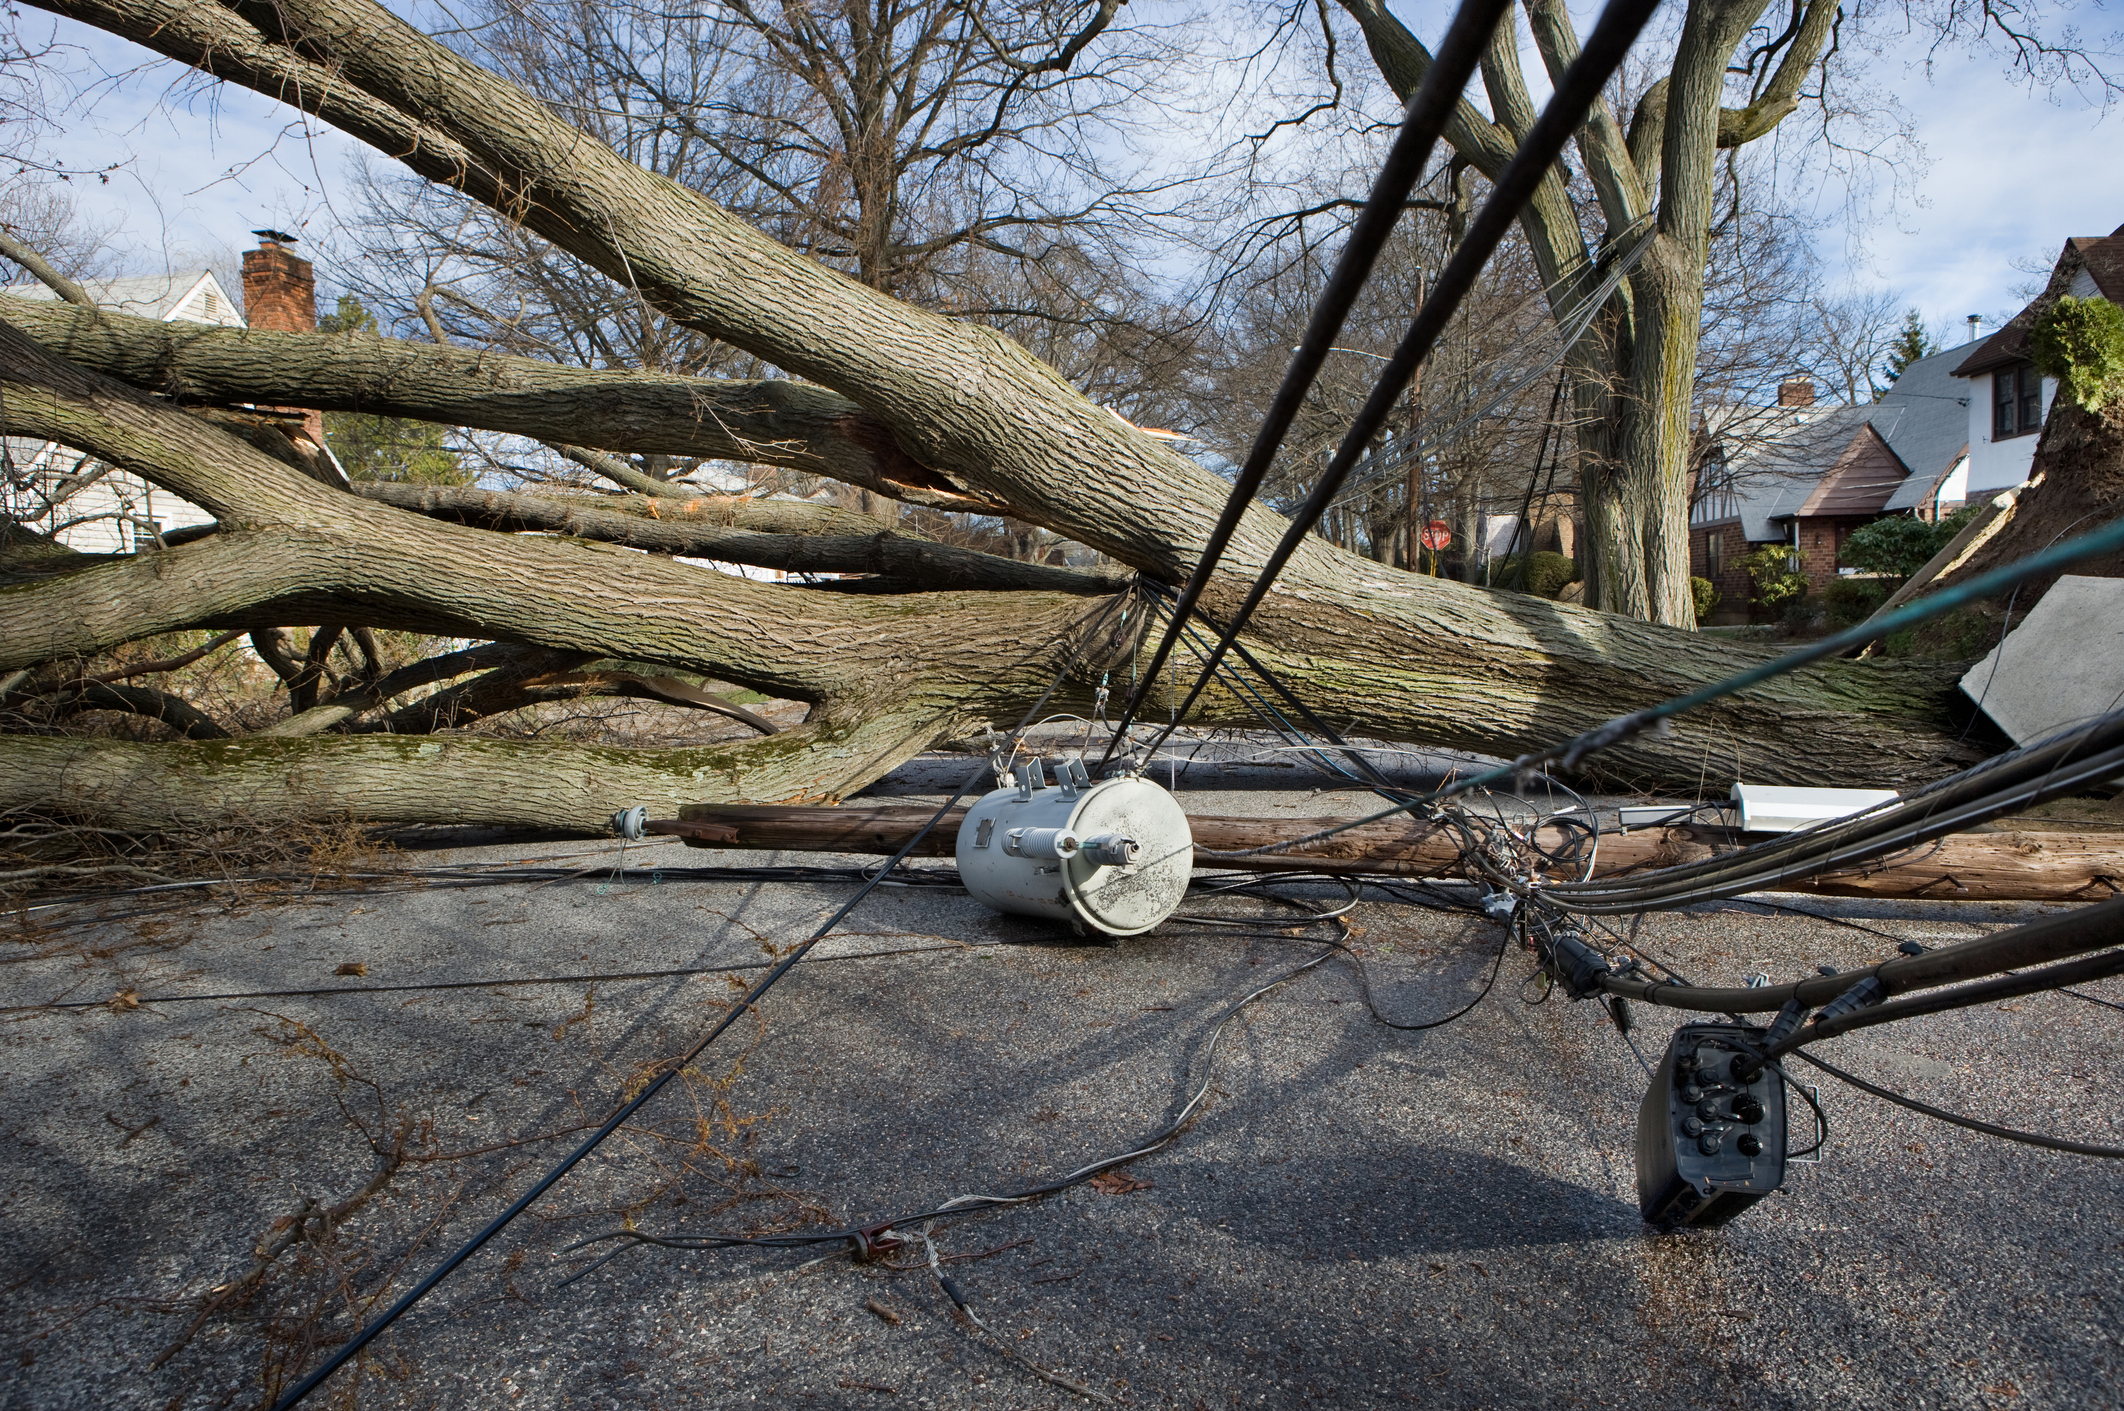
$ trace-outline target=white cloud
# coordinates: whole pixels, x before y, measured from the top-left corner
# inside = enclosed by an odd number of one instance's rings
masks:
[[[251,229],[268,226],[300,234],[305,223],[331,224],[327,194],[357,143],[285,106],[233,84],[204,82],[175,63],[153,62],[147,51],[93,28],[60,19],[54,26],[60,42],[71,47],[64,77],[83,92],[60,132],[43,144],[45,153],[76,174],[66,185],[84,222],[113,230],[113,240],[136,269],[154,269],[169,260],[199,258],[249,245]]]
[[[1929,162],[1904,198],[1860,232],[1861,279],[1875,278],[1938,328],[1979,312],[1987,323],[2018,310],[2024,301],[2015,291],[2033,278],[2015,262],[2050,264],[2068,236],[2106,236],[2124,222],[2124,166],[2115,155],[2120,119],[2072,101],[2049,102],[2002,72],[1996,62],[1959,56],[1939,65],[1929,79],[1919,71],[1887,86],[1908,110]],[[1825,257],[1849,259],[1844,229],[1825,238]]]

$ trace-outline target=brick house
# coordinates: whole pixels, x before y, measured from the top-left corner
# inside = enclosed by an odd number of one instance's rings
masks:
[[[1954,369],[1971,351],[1965,346],[1913,362],[1879,401],[1859,406],[1817,406],[1811,380],[1791,377],[1780,387],[1779,404],[1730,417],[1722,435],[1702,450],[1692,486],[1690,521],[1691,572],[1713,582],[1720,596],[1712,621],[1747,621],[1755,590],[1739,560],[1770,543],[1788,546],[1816,594],[1849,569],[1840,560],[1852,531],[1887,514],[1907,512],[1929,520],[1958,507],[1965,497],[1968,474],[1966,388],[1954,380]]]

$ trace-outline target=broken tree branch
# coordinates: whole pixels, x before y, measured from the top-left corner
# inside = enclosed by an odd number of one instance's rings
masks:
[[[13,235],[4,225],[0,225],[0,254],[20,266],[67,303],[94,311],[94,302],[79,284],[63,275],[37,251]]]
[[[880,527],[876,519],[850,511],[804,505],[823,514],[788,514],[771,501],[656,500],[650,513],[614,513],[601,501],[570,501],[476,489],[368,482],[357,488],[364,497],[436,518],[502,532],[543,531],[677,555],[779,570],[788,573],[866,573],[886,575],[926,589],[1029,590],[1105,594],[1125,589],[1129,577],[1029,563],[939,543],[905,531]],[[855,522],[870,527],[863,533],[805,531],[770,533],[721,526],[717,520],[757,518],[761,520]],[[748,507],[763,505],[767,512],[753,516]]]
[[[330,411],[368,413],[521,435],[553,445],[578,463],[646,495],[695,498],[699,490],[656,480],[575,443],[585,440],[638,452],[775,465],[856,485],[887,496],[937,508],[995,513],[1002,503],[956,487],[902,453],[888,428],[853,402],[819,386],[787,380],[728,382],[657,373],[582,369],[526,358],[356,334],[296,333],[169,323],[107,311],[84,311],[0,294],[0,316],[68,361],[179,401],[218,404],[269,400]]]
[[[92,680],[72,683],[52,692],[40,693],[39,699],[63,714],[102,710],[123,712],[161,721],[189,740],[227,740],[231,733],[179,696],[149,687]]]

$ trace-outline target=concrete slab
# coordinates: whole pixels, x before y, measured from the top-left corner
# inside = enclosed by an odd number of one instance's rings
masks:
[[[1025,1355],[1126,1405],[1160,1406],[2086,1407],[2117,1404],[2124,1381],[2124,1174],[2113,1164],[2005,1145],[1833,1088],[1827,1159],[1727,1230],[1656,1239],[1637,1221],[1629,1145],[1643,1071],[1593,1007],[1537,998],[1515,951],[1487,1000],[1447,1028],[1403,1035],[1374,1021],[1349,963],[1333,958],[1257,1004],[1225,1034],[1207,1112],[1175,1146],[1128,1169],[1132,1181],[937,1225],[937,1247],[982,1318]],[[618,1098],[710,1023],[745,972],[645,973],[762,964],[847,897],[849,883],[775,881],[689,870],[702,864],[871,862],[630,847],[649,874],[610,879],[611,848],[510,842],[422,855],[419,862],[593,869],[559,884],[520,874],[147,900],[15,917],[1,958],[0,1405],[28,1408],[253,1406],[512,1199]],[[334,1384],[366,1407],[1080,1406],[1085,1400],[1038,1380],[956,1321],[929,1274],[852,1264],[844,1253],[635,1251],[574,1282],[576,1240],[629,1224],[653,1232],[814,1229],[1033,1183],[1134,1143],[1169,1119],[1202,1075],[1208,1032],[1234,1000],[1321,951],[1281,929],[1290,913],[1247,898],[1191,901],[1187,912],[1266,922],[1235,933],[1182,922],[1112,948],[983,911],[952,890],[883,889],[689,1076],[380,1341],[361,1375]],[[1951,1108],[2029,1128],[2115,1142],[2124,1064],[2114,1008],[2054,995],[1854,1034],[1835,1046],[1853,1071]],[[1640,940],[1695,979],[1784,978],[1992,929],[2036,908],[1788,899],[1790,913],[1734,904],[1647,920]],[[1403,1021],[1447,1014],[1477,995],[1497,956],[1497,931],[1467,916],[1369,900],[1353,918],[1380,1010]],[[329,1204],[360,1188],[401,1118],[413,1160],[331,1237],[280,1255],[256,1297],[221,1310],[160,1367],[150,1365],[311,1197]],[[1194,807],[1307,816],[1363,808],[1363,796],[1223,790]],[[1639,1045],[1653,1053],[1673,1021],[1640,1010]],[[132,991],[140,1007],[50,1008]]]
[[[2064,728],[2107,714],[2124,702],[2124,579],[2063,575],[1996,647],[1961,679],[1961,689],[2017,743],[2025,745]]]

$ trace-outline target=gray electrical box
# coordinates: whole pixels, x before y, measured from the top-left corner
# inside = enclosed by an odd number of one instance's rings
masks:
[[[1783,1185],[1787,1150],[1787,1118],[1783,1078],[1772,1068],[1735,1071],[1747,1048],[1762,1050],[1764,1030],[1751,1026],[1699,1023],[1677,1029],[1640,1105],[1636,1137],[1637,1182],[1642,1218],[1663,1231],[1682,1226],[1721,1225]]]

